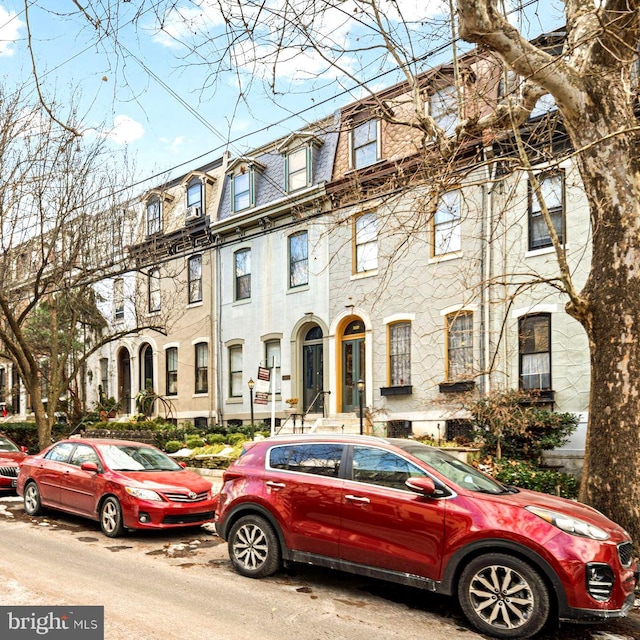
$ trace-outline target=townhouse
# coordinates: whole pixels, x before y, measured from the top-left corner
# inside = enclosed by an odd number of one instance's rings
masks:
[[[558,283],[555,251],[541,213],[543,200],[551,215],[577,288],[583,284],[589,264],[588,206],[553,103],[545,96],[517,134],[532,151],[530,168],[523,167],[515,134],[483,131],[474,137],[456,138],[455,131],[461,119],[478,120],[519,87],[517,80],[489,55],[474,50],[458,63],[423,72],[413,86],[403,82],[344,107],[337,113],[243,155],[222,158],[144,194],[138,206],[138,238],[130,250],[135,270],[102,283],[105,316],[117,324],[147,327],[104,348],[93,363],[93,398],[100,392],[119,400],[121,416],[133,414],[142,391],[154,393],[153,412],[174,421],[190,420],[203,429],[215,423],[274,422],[290,430],[304,414],[307,427],[335,424],[357,429],[352,420],[364,406],[366,431],[378,434],[427,434],[441,439],[469,434],[469,398],[503,388],[520,388],[533,392],[532,402],[582,415],[581,428],[560,456],[580,458],[589,392],[588,346],[582,328],[563,311],[567,299]],[[445,143],[435,137],[420,115],[428,114],[445,135]],[[0,394],[8,388],[7,375],[0,366]],[[272,378],[266,397],[264,371]]]

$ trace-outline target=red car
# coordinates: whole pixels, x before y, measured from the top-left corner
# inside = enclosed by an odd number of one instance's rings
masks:
[[[15,492],[17,479],[20,465],[27,456],[27,451],[26,447],[19,447],[13,440],[0,433],[0,494],[8,492]]]
[[[218,498],[212,495],[211,483],[196,473],[186,469],[155,447],[138,442],[94,439],[71,439],[55,443],[40,453],[26,458],[18,474],[17,491],[24,499],[24,507],[27,514],[36,516],[46,507],[64,511],[99,521],[103,533],[111,538],[124,534],[125,529],[159,529],[198,525],[213,521]]]
[[[633,603],[636,578],[632,541],[623,529],[589,506],[549,495],[505,486],[442,451],[411,440],[348,436],[303,435],[271,438],[247,446],[240,458],[224,473],[216,524],[219,535],[227,541],[232,565],[244,576],[259,578],[275,573],[284,561],[321,565],[456,596],[466,617],[479,631],[501,638],[527,638],[538,633],[552,616],[569,621],[599,621],[626,615]]]

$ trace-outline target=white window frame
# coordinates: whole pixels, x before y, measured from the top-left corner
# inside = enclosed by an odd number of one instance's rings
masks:
[[[432,255],[435,257],[452,253],[457,252],[461,250],[461,219],[462,193],[461,189],[457,189],[448,191],[441,195],[433,217],[432,228],[433,232],[432,237]]]

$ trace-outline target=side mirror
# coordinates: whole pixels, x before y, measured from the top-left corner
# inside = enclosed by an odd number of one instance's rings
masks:
[[[408,488],[416,492],[426,496],[433,496],[436,492],[435,482],[431,478],[418,476],[420,477],[411,477],[407,479],[405,483]]]
[[[94,462],[90,462],[89,461],[81,463],[81,470],[96,473],[98,472],[98,465]]]
[[[28,448],[25,446],[21,446],[20,449],[22,452],[28,454]]]
[[[187,466],[186,462],[182,461],[180,463],[179,461],[179,465],[183,468],[186,468]]]

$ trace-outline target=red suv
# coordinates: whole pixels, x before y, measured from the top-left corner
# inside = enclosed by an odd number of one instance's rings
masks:
[[[243,576],[259,578],[273,574],[285,562],[304,562],[380,578],[457,597],[467,618],[479,631],[503,638],[527,638],[540,631],[552,614],[562,620],[595,621],[624,616],[633,604],[636,579],[632,540],[623,529],[589,506],[553,496],[505,486],[440,450],[414,441],[357,436],[293,435],[249,444],[239,459],[224,474],[217,515],[217,533],[227,541],[232,565]]]

